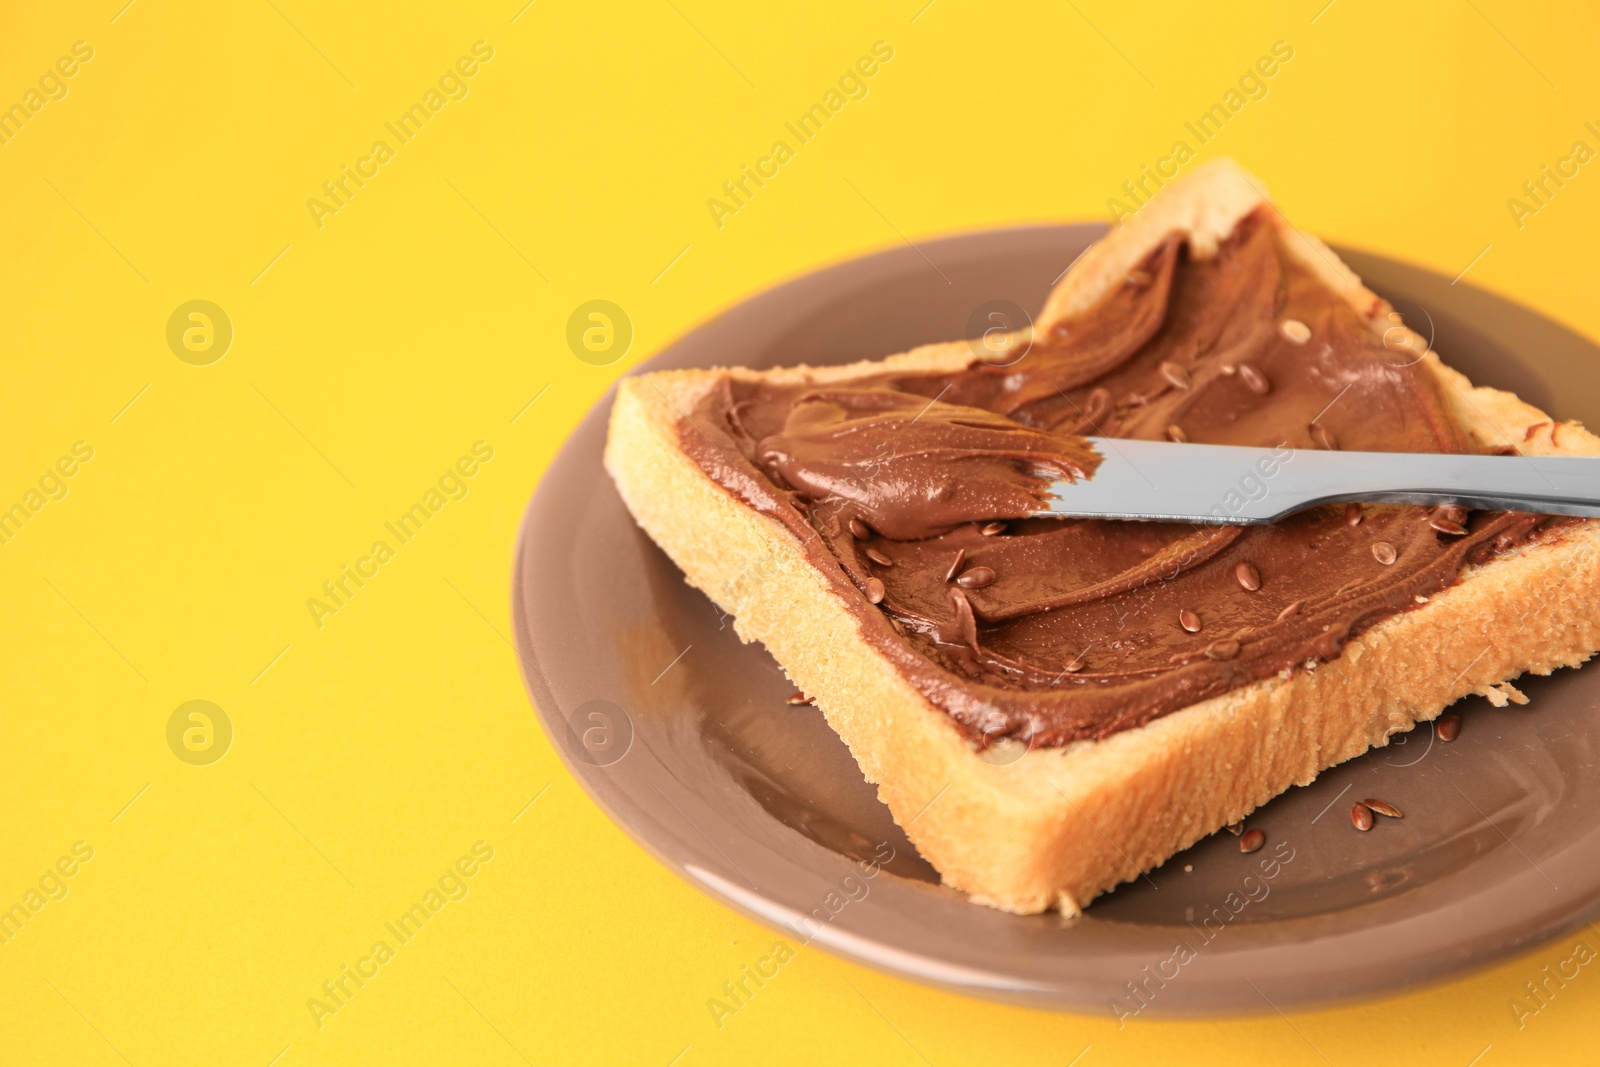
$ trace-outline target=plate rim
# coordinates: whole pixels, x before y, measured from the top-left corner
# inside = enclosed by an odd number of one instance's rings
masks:
[[[625,813],[611,800],[607,778],[574,758],[557,732],[566,722],[540,666],[528,629],[524,578],[532,529],[553,492],[550,474],[564,463],[583,462],[580,439],[595,420],[607,418],[621,379],[679,366],[715,366],[702,361],[674,362],[672,358],[684,344],[735,312],[807,284],[822,284],[828,277],[895,260],[912,267],[924,249],[938,250],[1010,236],[1042,237],[1109,228],[1104,222],[1088,220],[978,227],[921,239],[915,247],[886,246],[843,257],[789,275],[743,295],[694,322],[614,381],[576,423],[542,470],[518,526],[512,553],[510,610],[514,647],[525,689],[545,737],[581,789],[630,840],[689,885],[774,932],[794,939],[798,931],[782,922],[782,913],[794,910],[758,890],[750,894],[719,873],[702,869],[665,849],[636,811]],[[830,925],[803,943],[817,945],[835,956],[911,982],[932,985],[966,996],[1057,1012],[1088,1015],[1103,995],[1074,996],[1062,983],[1042,984],[979,970],[932,955],[920,954]],[[1364,988],[1286,999],[1282,1006],[1297,1011],[1323,1009],[1414,992],[1452,982],[1549,943],[1600,919],[1600,894],[1580,907],[1568,907],[1561,919],[1543,922],[1535,934],[1507,937],[1487,947],[1479,941],[1465,959],[1440,959],[1428,966],[1395,969],[1389,978],[1375,978]],[[1220,1006],[1196,1001],[1162,1005],[1150,1014],[1165,1018],[1246,1018],[1274,1014],[1281,1006],[1263,996],[1258,1006]],[[1473,304],[1486,299],[1516,308],[1562,332],[1592,344],[1584,334],[1551,315],[1468,282],[1455,288],[1471,293]],[[1424,264],[1342,243],[1331,245],[1340,258],[1379,261],[1442,282],[1444,276]],[[1289,944],[1250,947],[1240,951],[1256,956],[1294,952],[1315,941],[1348,939],[1358,932],[1335,932]],[[815,842],[801,836],[802,848],[833,854]],[[784,857],[792,865],[808,871],[803,858]]]

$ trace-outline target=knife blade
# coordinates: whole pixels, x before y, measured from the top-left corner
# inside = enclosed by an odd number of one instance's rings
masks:
[[[1461,506],[1470,508],[1600,517],[1600,457],[1488,456],[1481,455],[1359,452],[1262,448],[1089,437],[1089,441],[1103,461],[1091,479],[1052,484],[1049,516],[1191,522],[1205,524],[1266,524],[1319,503],[1363,502]]]

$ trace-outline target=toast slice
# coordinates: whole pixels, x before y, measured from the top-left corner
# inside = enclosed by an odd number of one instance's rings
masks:
[[[765,644],[797,687],[814,699],[907,835],[945,880],[974,901],[1021,914],[1056,908],[1074,915],[1097,896],[1249,813],[1284,790],[1440,714],[1453,701],[1476,692],[1499,704],[1522,699],[1510,680],[1581,663],[1600,647],[1600,521],[1581,521],[1462,569],[1460,580],[1413,609],[1388,616],[1350,639],[1328,669],[1289,671],[1238,687],[1105,737],[1052,747],[981,748],[862,635],[860,606],[822,573],[792,529],[755,509],[709,476],[681,445],[680,423],[721,380],[827,384],[890,371],[954,372],[974,362],[972,345],[955,341],[846,367],[669,371],[622,379],[612,414],[604,462],[634,518],[682,569],[687,579],[733,617],[740,638]],[[1451,413],[1476,450],[1540,455],[1600,455],[1600,440],[1575,423],[1560,423],[1508,393],[1475,386],[1447,366],[1321,242],[1290,227],[1242,170],[1224,159],[1181,178],[1082,256],[1052,293],[1035,329],[1045,331],[1096,308],[1161,242],[1180,236],[1192,257],[1211,257],[1247,215],[1268,219],[1288,251],[1392,347],[1409,348],[1436,379]]]

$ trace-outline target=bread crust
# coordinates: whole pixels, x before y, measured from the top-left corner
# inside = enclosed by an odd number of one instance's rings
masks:
[[[635,519],[698,587],[731,616],[740,639],[765,643],[797,687],[812,696],[908,837],[949,884],[979,902],[1022,914],[1057,908],[1067,915],[1284,792],[1477,692],[1499,703],[1518,698],[1511,679],[1579,664],[1600,648],[1600,520],[1565,526],[1559,536],[1493,557],[1419,608],[1383,620],[1346,644],[1340,657],[1319,667],[1251,684],[1099,740],[1030,751],[1011,741],[983,755],[865,639],[844,597],[811,563],[800,541],[779,523],[744,504],[708,476],[680,447],[678,423],[725,373],[741,379],[834,381],[886,370],[956,371],[974,358],[965,341],[839,367],[668,371],[623,379],[612,412],[604,462]],[[1211,255],[1240,219],[1267,202],[1258,185],[1230,161],[1218,161],[1179,181],[1085,254],[1051,295],[1039,324],[1046,327],[1092,306],[1168,234],[1182,231],[1195,255]],[[1437,375],[1459,423],[1484,448],[1511,445],[1528,455],[1600,455],[1600,441],[1575,423],[1560,423],[1508,393],[1477,387],[1438,360],[1421,338],[1389,318],[1390,308],[1318,241],[1295,230],[1268,206],[1288,248],[1398,348],[1408,348]]]

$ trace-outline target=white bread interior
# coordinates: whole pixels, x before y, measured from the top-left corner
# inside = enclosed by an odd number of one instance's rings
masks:
[[[1330,663],[1243,687],[1106,738],[1053,749],[974,751],[945,714],[921,695],[863,638],[843,596],[812,566],[796,537],[713,482],[680,448],[678,424],[723,373],[743,378],[832,381],[892,368],[958,370],[974,358],[968,342],[927,346],[880,361],[838,367],[669,371],[623,379],[612,411],[605,463],[633,516],[695,585],[732,616],[740,638],[765,643],[797,688],[812,696],[906,834],[946,881],[975,901],[1022,914],[1057,908],[1067,914],[1267,802],[1475,692],[1499,703],[1522,699],[1510,680],[1581,663],[1600,647],[1600,520],[1566,527],[1558,540],[1527,545],[1491,559],[1420,608],[1388,618],[1351,640]],[[1265,202],[1259,185],[1230,161],[1217,161],[1179,180],[1084,255],[1058,284],[1039,320],[1041,328],[1089,309],[1169,233],[1183,232],[1194,256],[1211,255],[1240,219]],[[1475,386],[1436,357],[1320,240],[1299,233],[1268,206],[1288,248],[1396,346],[1409,346],[1442,381],[1459,423],[1485,448],[1510,444],[1527,455],[1600,455],[1600,440],[1575,423],[1560,423],[1508,393]]]

